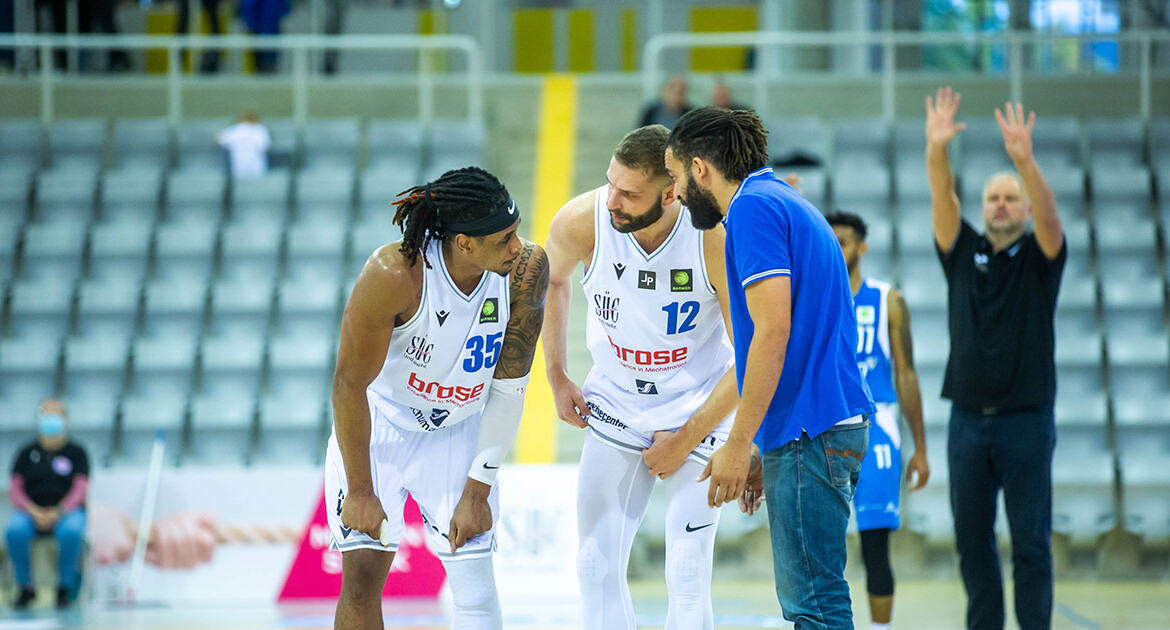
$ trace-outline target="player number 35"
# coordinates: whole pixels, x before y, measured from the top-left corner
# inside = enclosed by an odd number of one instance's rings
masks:
[[[487,336],[476,336],[469,338],[465,347],[470,351],[470,356],[464,360],[463,365],[464,370],[469,373],[478,371],[484,368],[491,368],[495,366],[498,360],[501,347],[503,333],[495,333]]]

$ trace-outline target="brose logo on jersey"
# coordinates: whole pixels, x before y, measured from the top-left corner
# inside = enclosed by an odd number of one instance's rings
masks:
[[[436,402],[453,402],[463,404],[479,398],[485,387],[483,383],[478,384],[473,387],[453,386],[445,386],[438,382],[428,382],[421,379],[412,371],[408,378],[408,385],[414,392],[427,399]]]
[[[607,336],[609,343],[618,359],[629,366],[644,368],[659,366],[670,366],[675,367],[688,359],[688,350],[686,346],[678,348],[651,351],[627,348],[620,346]]]

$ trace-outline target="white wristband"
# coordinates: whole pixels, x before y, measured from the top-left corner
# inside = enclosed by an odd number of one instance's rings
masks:
[[[511,448],[522,416],[524,399],[529,376],[509,379],[493,379],[484,408],[480,426],[477,453],[468,472],[468,477],[489,485],[494,485],[498,471]]]

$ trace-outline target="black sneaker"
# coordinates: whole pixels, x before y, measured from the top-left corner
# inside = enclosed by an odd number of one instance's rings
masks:
[[[56,604],[58,609],[66,608],[70,605],[71,601],[70,593],[68,588],[62,586],[57,589],[57,600]]]
[[[31,603],[36,599],[36,591],[32,588],[24,588],[22,587],[14,604],[14,610],[24,610],[28,608]]]

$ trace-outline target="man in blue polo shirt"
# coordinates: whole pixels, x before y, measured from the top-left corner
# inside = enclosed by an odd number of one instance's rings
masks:
[[[868,447],[868,417],[875,409],[856,362],[857,330],[848,273],[835,236],[822,214],[789,185],[776,178],[767,164],[766,132],[755,112],[703,107],[683,116],[672,132],[665,155],[666,166],[675,182],[675,192],[691,210],[694,226],[709,230],[721,220],[726,228],[725,250],[740,406],[727,443],[712,455],[702,478],[711,477],[710,501],[715,505],[738,499],[748,484],[752,437],[762,453],[762,480],[771,532],[776,590],[785,617],[798,628],[852,628],[851,601],[843,574],[846,562],[845,534],[861,462]]]

